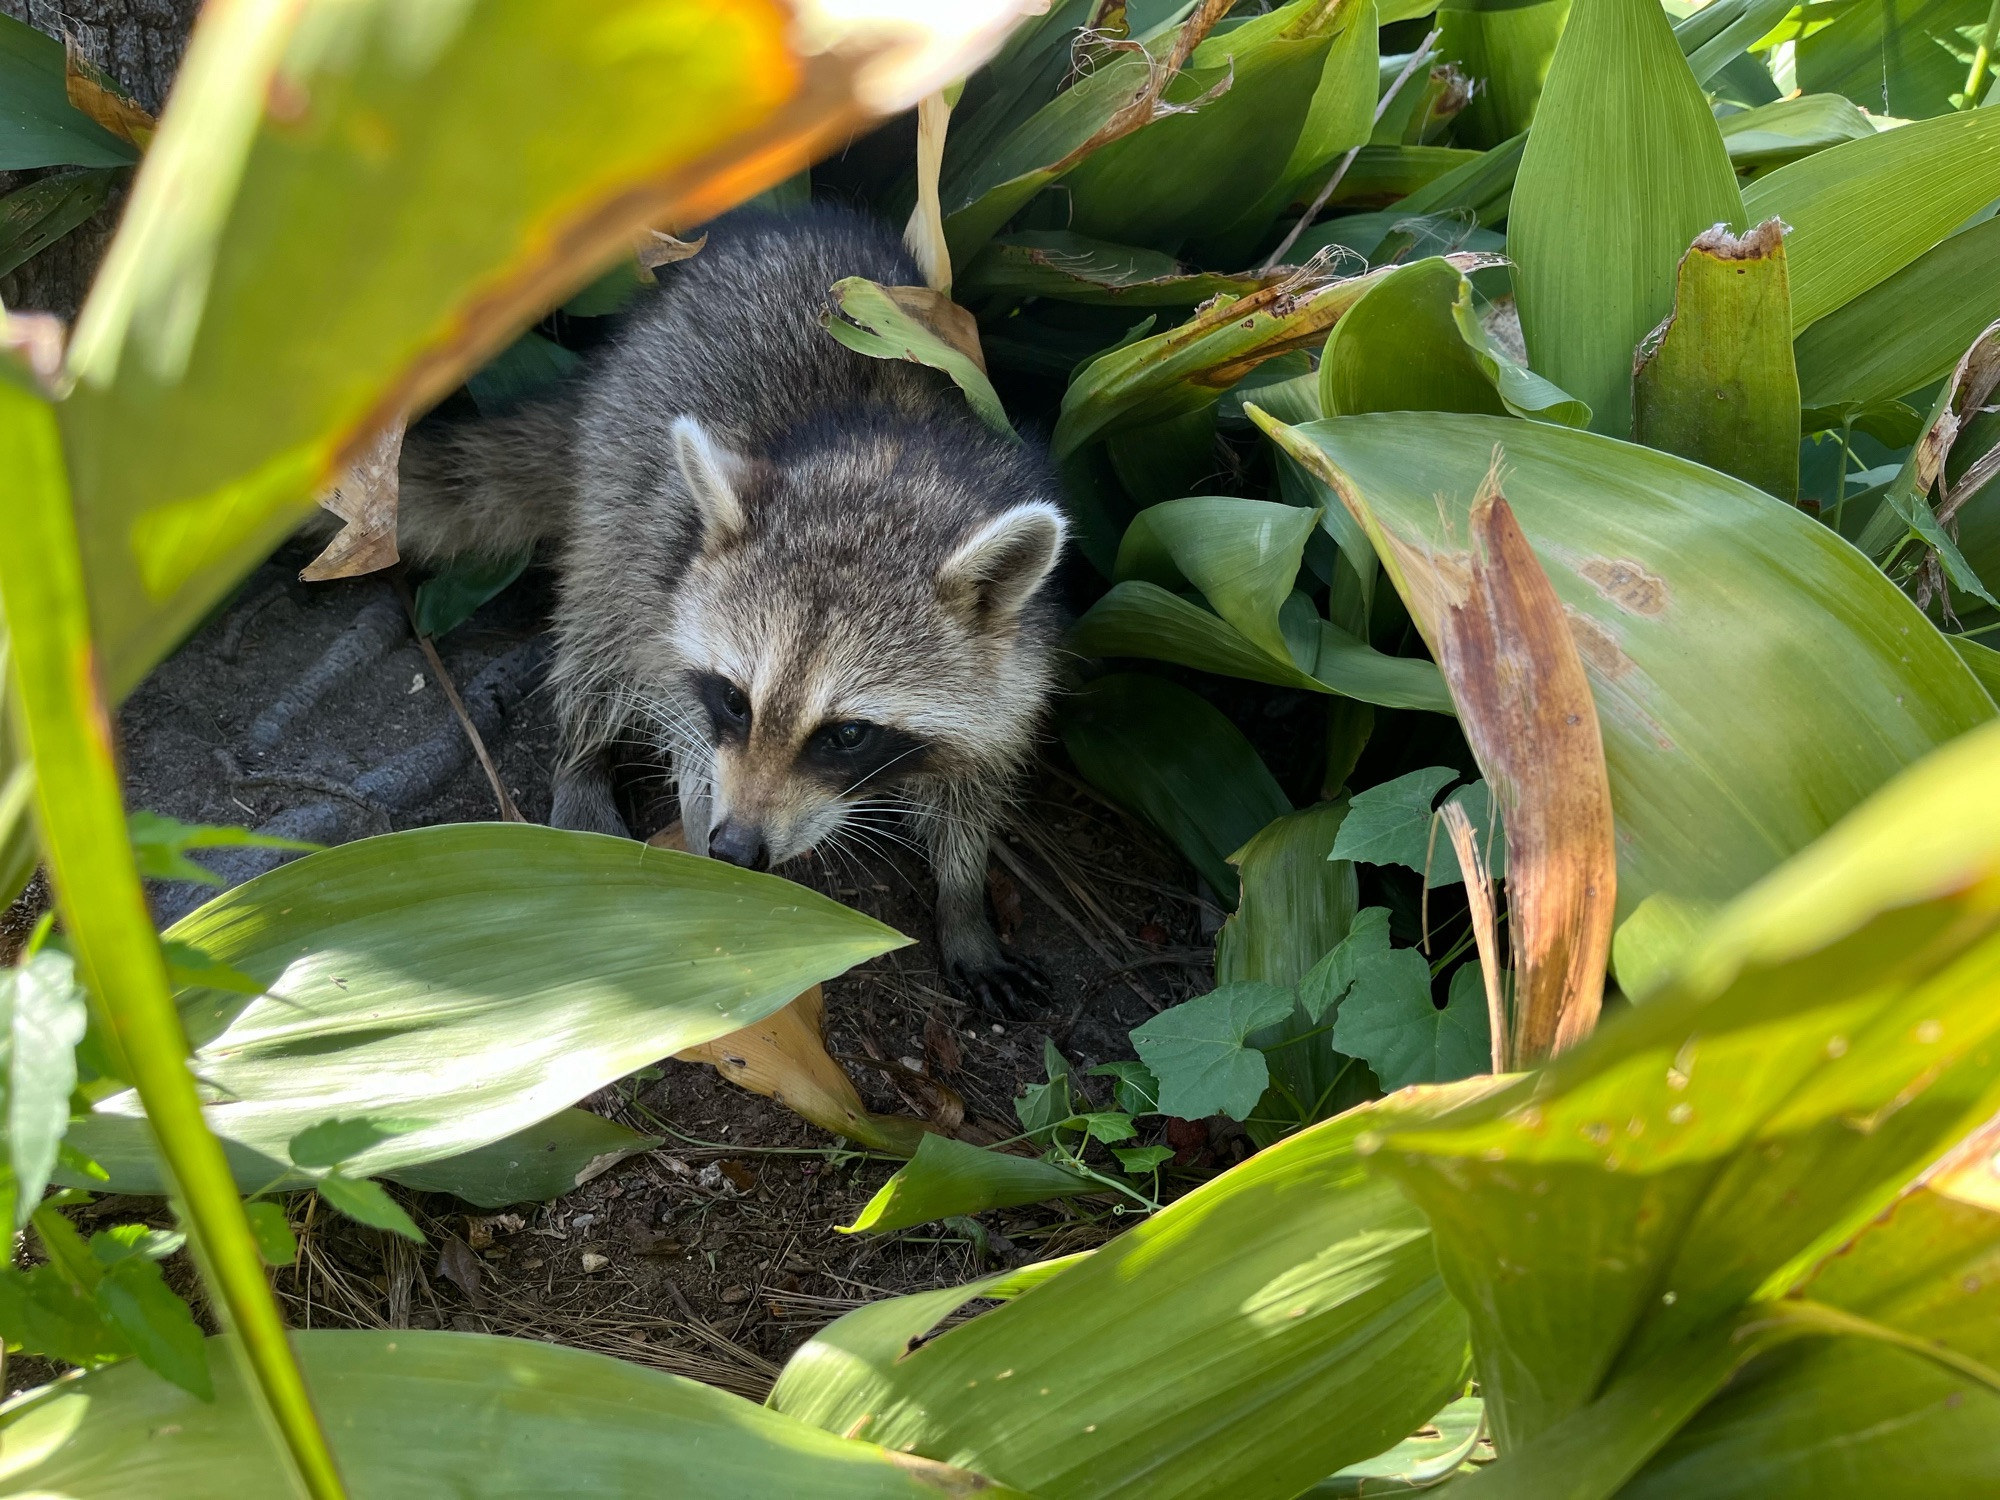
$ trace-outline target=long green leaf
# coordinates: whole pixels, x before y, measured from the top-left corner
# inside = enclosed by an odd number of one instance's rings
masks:
[[[943,371],[960,388],[973,410],[988,427],[1011,440],[1020,441],[982,367],[965,352],[951,344],[898,303],[885,288],[858,276],[836,282],[829,294],[835,307],[823,316],[823,327],[844,346],[875,358],[908,360]]]
[[[1947,374],[1967,347],[2000,310],[2000,301],[1992,296],[1994,266],[2000,263],[2000,218],[1993,218],[1948,237],[1899,271],[1815,322],[1797,337],[1795,348],[1801,400],[1806,408],[1861,407],[1910,394]]]
[[[2000,870],[2000,809],[1978,792],[2000,765],[2000,726],[1987,725],[1897,779],[1821,841],[1721,913],[1668,991],[1556,1061],[1538,1082],[1393,1136],[1387,1163],[1432,1217],[1447,1278],[1472,1312],[1483,1385],[1503,1448],[1533,1437],[1591,1401],[1614,1371],[1632,1371],[1737,1308],[1830,1233],[1835,1245],[1911,1175],[2000,1104],[1999,1032],[2000,930],[1989,896]],[[1501,1269],[1500,1256],[1538,1269],[1526,1277]]]
[[[1437,14],[1440,55],[1455,61],[1476,84],[1473,98],[1453,121],[1453,136],[1460,144],[1490,148],[1526,130],[1532,123],[1556,45],[1570,10],[1570,0],[1541,0],[1537,3],[1503,7],[1440,5]]]
[[[1721,117],[1719,127],[1731,160],[1740,171],[1774,167],[1844,141],[1867,138],[1876,133],[1874,124],[1848,99],[1838,94],[1808,94]]]
[[[1676,263],[1696,236],[1719,222],[1741,227],[1745,209],[1712,113],[1656,0],[1575,0],[1552,63],[1520,168],[1509,215],[1508,246],[1530,364],[1590,406],[1594,430],[1621,436],[1629,430],[1631,362],[1636,345],[1671,311]]]
[[[1045,1161],[988,1150],[936,1134],[925,1134],[912,1161],[897,1171],[869,1201],[845,1232],[886,1232],[953,1216],[975,1214],[993,1208],[1106,1191],[1103,1185]]]
[[[1800,332],[1912,263],[2000,194],[2000,111],[1979,110],[1924,121],[1832,147],[1757,179],[1744,190],[1743,204],[1752,222],[1778,217],[1792,228],[1787,240],[1794,330]]]
[[[1017,1493],[948,1468],[834,1436],[694,1381],[579,1350],[525,1340],[407,1330],[306,1332],[296,1338],[330,1428],[341,1434],[340,1457],[361,1495],[460,1496],[470,1500],[560,1494],[631,1500],[672,1494],[737,1496],[745,1500],[937,1500],[979,1493],[1002,1500]],[[0,1416],[0,1480],[12,1491],[101,1500],[144,1494],[150,1500],[206,1500],[217,1495],[278,1496],[286,1489],[253,1411],[225,1361],[210,1354],[219,1400],[207,1406],[129,1364],[21,1397]]]
[[[969,303],[982,296],[1021,297],[1043,296],[1084,303],[1131,307],[1192,307],[1218,295],[1245,295],[1278,278],[1197,271],[1164,252],[1090,239],[1066,230],[1023,231],[996,238],[954,280],[954,295]]]
[[[0,276],[11,272],[88,219],[107,201],[121,172],[115,167],[45,177],[0,199]]]
[[[88,986],[117,1052],[120,1071],[134,1081],[216,1291],[288,1455],[281,1466],[315,1500],[338,1500],[344,1492],[268,1284],[259,1252],[220,1146],[203,1120],[161,953],[129,843],[104,695],[87,618],[82,558],[53,413],[0,368],[0,471],[10,495],[9,544],[0,550],[0,597],[12,645],[12,687],[21,711],[24,743],[37,768],[38,820],[55,889]]]
[[[1011,1303],[909,1350],[850,1339],[843,1319],[805,1345],[785,1367],[771,1404],[832,1431],[858,1430],[887,1447],[940,1455],[1048,1499],[1227,1496],[1234,1500],[1287,1500],[1323,1474],[1392,1446],[1462,1388],[1464,1320],[1436,1281],[1423,1222],[1387,1183],[1369,1180],[1353,1150],[1354,1138],[1384,1115],[1364,1109],[1288,1139],[1211,1183]],[[1426,1109],[1423,1096],[1384,1107]]]
[[[1503,492],[1570,616],[1597,704],[1617,817],[1620,915],[1657,890],[1685,898],[1725,900],[1810,842],[1907,764],[1992,716],[1991,701],[1935,629],[1860,553],[1819,524],[1749,486],[1663,453],[1544,424],[1462,414],[1383,413],[1271,430],[1362,517],[1400,588],[1402,549],[1449,552],[1463,546],[1466,509],[1499,450]]]
[[[452,1157],[510,1136],[643,1065],[763,1019],[810,986],[903,942],[892,930],[786,881],[623,840],[519,824],[454,824],[363,840],[300,859],[220,896],[171,928],[169,934],[270,987],[261,997],[198,988],[180,998],[198,1072],[217,1094],[206,1116],[233,1148],[247,1186],[294,1183],[285,1146],[298,1131],[334,1117],[376,1116],[417,1122],[347,1163],[358,1174],[380,1173]],[[138,1104],[129,1094],[110,1097],[73,1127],[72,1139],[85,1153],[129,1160]]]
[[[1915,120],[1951,111],[1965,86],[1974,38],[1990,12],[1990,0],[1840,0],[1814,16],[1821,24],[1803,26],[1794,52],[1799,87],[1845,94],[1879,115]]]
[[[1783,226],[1769,221],[1742,237],[1712,231],[1699,236],[1681,260],[1672,315],[1641,345],[1633,372],[1633,438],[1637,441],[1736,476],[1785,501],[1797,497],[1800,409],[1799,385],[1794,363]]]

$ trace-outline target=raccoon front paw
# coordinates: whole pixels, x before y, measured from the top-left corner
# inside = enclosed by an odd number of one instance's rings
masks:
[[[1039,1012],[1050,993],[1049,981],[1039,968],[1024,958],[998,954],[991,958],[976,962],[964,961],[949,964],[948,974],[955,987],[987,1014],[999,1019],[1024,1020]]]

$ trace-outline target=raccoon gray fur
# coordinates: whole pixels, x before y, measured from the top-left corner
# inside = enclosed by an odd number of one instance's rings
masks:
[[[989,837],[1020,779],[1051,690],[1058,625],[1048,583],[1066,533],[1047,459],[984,428],[948,379],[920,365],[863,357],[835,341],[819,323],[833,282],[855,274],[890,286],[922,280],[891,230],[853,213],[821,207],[797,217],[738,213],[715,223],[700,254],[661,273],[662,284],[564,398],[494,421],[412,434],[403,459],[399,546],[413,558],[512,553],[541,538],[555,542],[559,582],[553,683],[565,741],[551,821],[563,827],[628,834],[612,798],[607,751],[636,735],[670,758],[692,850],[758,869],[808,852],[918,834],[937,876],[937,929],[949,975],[990,1011],[1021,1014],[1039,979],[1000,947],[985,910]]]

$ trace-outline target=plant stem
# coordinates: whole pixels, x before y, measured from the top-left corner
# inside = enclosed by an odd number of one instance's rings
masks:
[[[317,1500],[344,1500],[345,1491],[314,1409],[223,1150],[202,1114],[163,957],[134,864],[113,750],[111,725],[91,638],[79,542],[52,408],[23,387],[0,376],[0,473],[7,475],[10,534],[0,552],[0,597],[13,640],[15,681],[28,751],[37,771],[37,803],[49,869],[92,999],[118,1052],[119,1068],[137,1090],[175,1193],[186,1206],[197,1262],[211,1284],[249,1387],[264,1403],[299,1491]]]
[[[1967,110],[1981,106],[1991,75],[1991,64],[1996,45],[2000,43],[2000,0],[1993,0],[1969,70],[1960,108]]]

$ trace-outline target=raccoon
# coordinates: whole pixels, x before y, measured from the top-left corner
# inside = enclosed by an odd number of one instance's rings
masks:
[[[987,917],[985,876],[992,829],[1013,795],[1052,690],[1058,625],[1050,580],[1066,538],[1055,478],[1044,454],[985,429],[947,378],[924,367],[850,352],[820,326],[832,284],[854,274],[891,286],[920,283],[918,270],[890,230],[856,213],[822,207],[788,217],[744,212],[716,221],[700,254],[660,273],[662,283],[565,396],[495,421],[412,432],[403,460],[399,546],[417,560],[554,543],[558,577],[553,683],[564,743],[551,820],[556,826],[629,835],[611,795],[610,751],[639,736],[671,762],[691,850],[756,870],[779,866],[808,852],[917,836],[936,874],[938,934],[949,977],[991,1013],[1022,1015],[1042,981],[1001,946]]]

